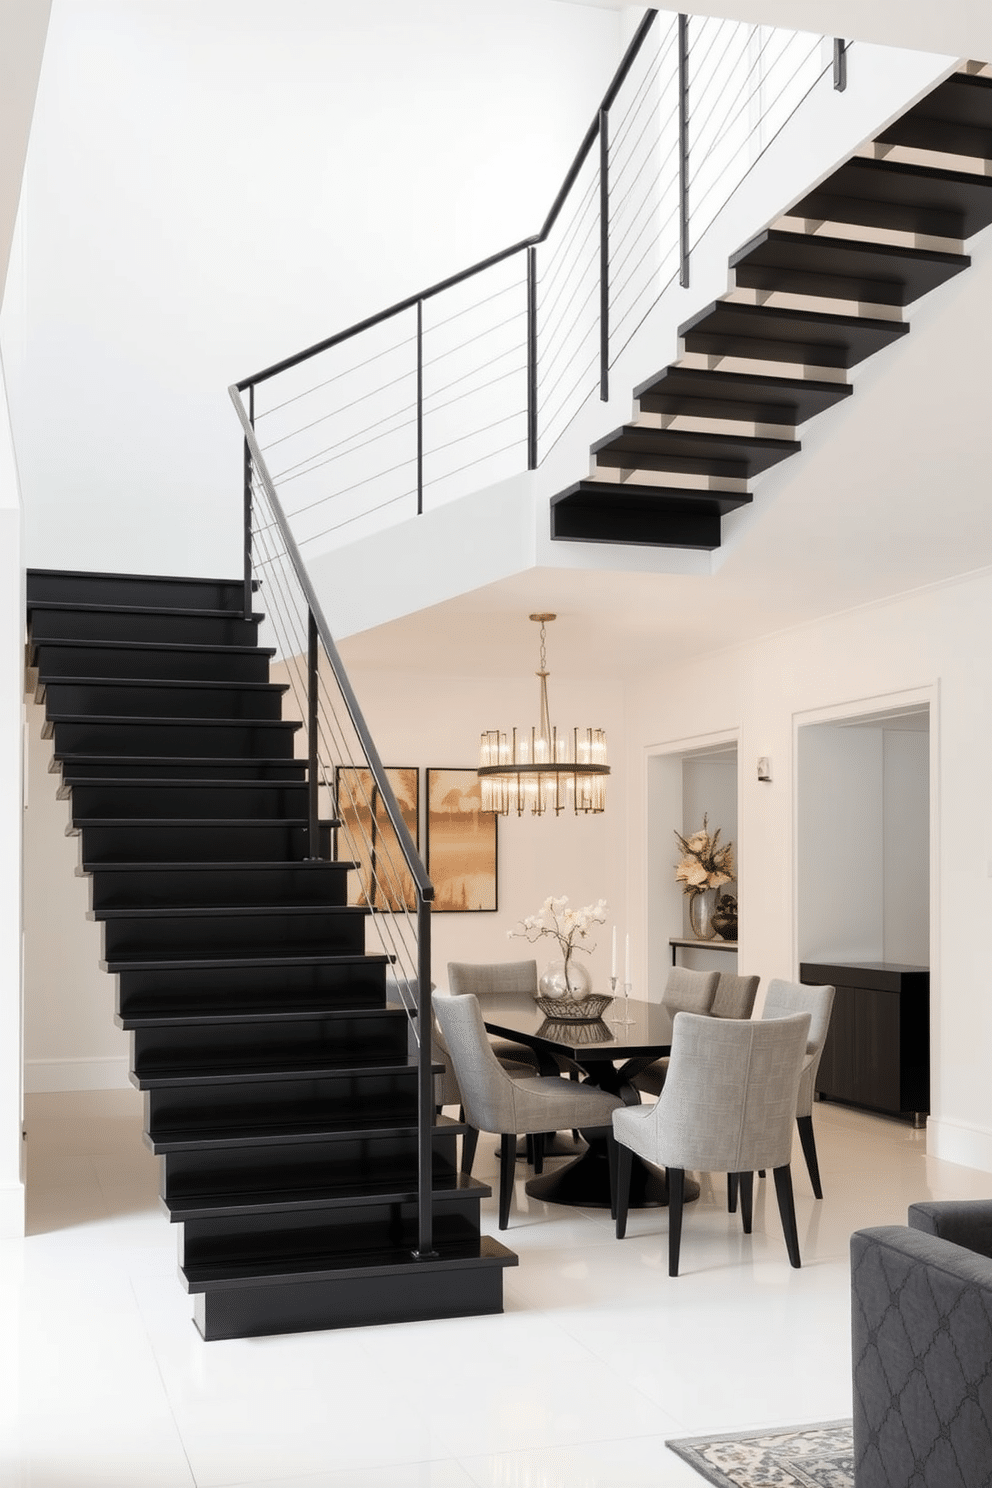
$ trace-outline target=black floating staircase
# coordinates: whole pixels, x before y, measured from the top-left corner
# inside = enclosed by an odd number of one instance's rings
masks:
[[[788,225],[765,230],[730,258],[736,288],[680,327],[685,357],[637,387],[635,420],[593,446],[591,475],[551,498],[551,536],[557,539],[638,544],[712,550],[720,545],[722,516],[751,501],[750,479],[800,449],[794,428],[852,393],[845,371],[907,334],[910,326],[892,314],[969,266],[959,244],[992,222],[992,77],[962,71],[947,79],[789,211]],[[920,246],[892,240],[894,235],[947,239],[947,247]],[[891,157],[898,149],[929,152],[933,163]],[[954,166],[981,160],[989,173]]]
[[[480,1231],[479,1204],[490,1188],[459,1173],[454,1147],[463,1126],[439,1115],[432,1133],[433,1259],[417,1259],[417,1063],[409,1053],[407,1012],[387,1000],[387,956],[365,952],[366,909],[347,905],[348,862],[331,860],[335,822],[320,823],[320,860],[309,860],[306,762],[293,757],[297,723],[281,719],[282,688],[268,681],[271,654],[256,644],[260,616],[242,617],[243,582],[29,571],[29,664],[38,670],[37,686],[81,849],[80,871],[91,876],[92,915],[103,924],[105,967],[118,977],[118,1022],[132,1033],[132,1079],[145,1093],[147,1142],[162,1158],[164,1207],[182,1225],[181,1274],[194,1297],[196,1326],[209,1339],[502,1311],[502,1270],[517,1257]]]

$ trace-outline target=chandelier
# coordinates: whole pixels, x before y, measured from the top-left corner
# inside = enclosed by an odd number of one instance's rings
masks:
[[[513,810],[518,816],[527,811],[539,816],[552,809],[557,814],[570,808],[576,813],[601,813],[605,806],[605,778],[609,773],[605,732],[597,728],[577,728],[562,734],[550,723],[547,683],[546,625],[557,617],[552,613],[530,614],[530,620],[540,623],[539,722],[528,731],[514,729],[508,734],[494,729],[482,733],[479,775],[481,782],[482,809],[506,816]]]

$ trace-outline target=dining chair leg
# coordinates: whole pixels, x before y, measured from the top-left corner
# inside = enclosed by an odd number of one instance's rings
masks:
[[[797,1124],[802,1148],[815,1198],[822,1199],[822,1190],[812,1120],[811,1116],[797,1117]]]
[[[746,1235],[752,1233],[753,1207],[753,1172],[749,1171],[736,1175],[738,1179],[743,1231]]]
[[[735,1173],[727,1173],[727,1205],[729,1213],[737,1213],[739,1184],[738,1180],[739,1175]]]
[[[501,1135],[500,1158],[500,1178],[498,1227],[501,1231],[507,1229],[515,1179],[516,1145],[516,1133],[505,1133]]]
[[[773,1174],[781,1219],[790,1263],[794,1268],[800,1268],[801,1264],[790,1166],[786,1165],[775,1169]]]
[[[471,1175],[472,1168],[476,1152],[479,1134],[476,1128],[468,1126],[463,1134],[462,1145],[461,1172],[466,1175]]]
[[[685,1170],[668,1167],[667,1171],[669,1204],[669,1277],[678,1276],[683,1211]]]
[[[615,1221],[617,1213],[617,1176],[618,1146],[611,1127],[607,1133],[607,1146],[610,1192],[611,1218]]]
[[[532,1145],[532,1158],[534,1173],[539,1176],[543,1173],[545,1149],[545,1133],[535,1133],[530,1138]]]
[[[621,1143],[616,1143],[616,1186],[615,1201],[616,1239],[624,1239],[626,1228],[633,1155],[632,1150]]]

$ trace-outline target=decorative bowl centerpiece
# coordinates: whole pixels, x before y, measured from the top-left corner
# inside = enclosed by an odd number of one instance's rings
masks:
[[[613,996],[600,994],[590,994],[581,998],[564,997],[560,998],[549,998],[538,995],[536,999],[538,1007],[546,1017],[556,1022],[596,1022],[601,1020],[603,1014],[613,1001]]]

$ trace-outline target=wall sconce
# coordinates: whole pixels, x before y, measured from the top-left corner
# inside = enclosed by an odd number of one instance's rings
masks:
[[[770,782],[772,778],[770,766],[770,759],[766,756],[758,757],[757,766],[757,777],[759,781]]]

